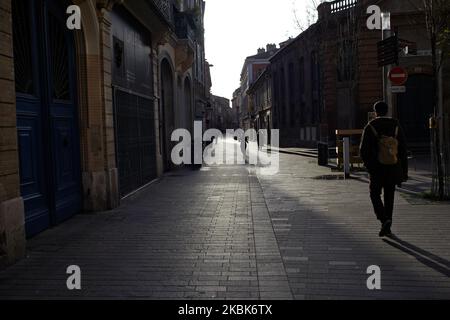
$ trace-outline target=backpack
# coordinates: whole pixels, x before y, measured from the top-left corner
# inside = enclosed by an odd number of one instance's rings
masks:
[[[394,165],[398,163],[398,147],[399,143],[397,138],[398,136],[399,127],[397,125],[395,131],[395,136],[391,137],[383,135],[380,136],[372,125],[368,125],[370,126],[378,141],[378,160],[381,164],[386,165]]]

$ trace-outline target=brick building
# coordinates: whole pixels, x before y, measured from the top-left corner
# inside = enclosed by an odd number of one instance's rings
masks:
[[[361,129],[367,124],[374,102],[385,98],[391,105],[391,114],[399,119],[407,135],[409,144],[414,150],[426,149],[429,145],[428,119],[432,111],[432,90],[430,44],[427,37],[424,16],[410,1],[393,1],[340,0],[331,2],[325,2],[318,6],[318,21],[280,49],[270,60],[269,72],[272,79],[272,108],[274,128],[280,128],[280,146],[301,146],[314,147],[319,140],[335,145],[335,129]],[[400,38],[416,45],[417,53],[400,53],[399,64],[407,70],[409,75],[405,93],[392,94],[388,80],[383,82],[383,69],[377,65],[377,43],[382,40],[382,30],[369,30],[366,25],[368,16],[366,12],[368,5],[378,4],[383,12],[390,12],[392,31]],[[392,66],[387,66],[385,73],[389,71]],[[449,103],[442,99],[443,105]],[[442,73],[445,77],[445,67]]]
[[[253,83],[267,67],[270,63],[269,59],[279,50],[275,44],[269,44],[264,48],[258,49],[257,54],[246,58],[241,72],[240,81],[240,86],[239,91],[240,97],[239,115],[241,128],[246,130],[254,126],[253,110],[251,108],[247,91]]]
[[[280,130],[280,146],[314,146],[319,138],[318,131],[321,119],[320,89],[319,40],[318,42],[319,30],[318,26],[314,25],[294,39],[286,43],[270,60],[270,70],[272,82],[272,99],[273,127]]]
[[[323,103],[328,129],[328,141],[334,142],[334,129],[362,129],[368,122],[368,114],[372,111],[373,103],[384,98],[391,106],[390,114],[398,119],[405,131],[411,149],[427,149],[430,142],[428,120],[432,111],[432,74],[430,48],[430,42],[427,36],[424,13],[418,10],[419,2],[415,4],[410,1],[377,1],[376,4],[380,6],[382,12],[391,12],[391,33],[396,34],[399,39],[415,44],[418,53],[406,54],[400,51],[399,65],[406,69],[409,74],[405,93],[391,93],[391,86],[386,74],[394,66],[387,66],[385,73],[377,64],[377,43],[382,40],[382,30],[368,30],[366,23],[368,16],[366,12],[368,6],[375,3],[365,0],[337,1],[319,5],[319,25],[322,31],[321,59],[323,67]]]
[[[150,182],[172,166],[169,160],[171,131],[177,127],[190,127],[194,119],[203,120],[205,106],[208,102],[210,82],[204,54],[203,19],[205,7],[204,1],[153,0],[149,1],[113,0],[79,0],[75,1],[39,0],[6,0],[0,2],[1,25],[0,30],[1,52],[0,87],[3,93],[0,101],[0,265],[10,264],[24,255],[26,239],[52,226],[60,223],[77,213],[102,211],[117,207],[123,197]],[[66,8],[74,3],[81,8],[81,30],[69,30],[66,26]]]

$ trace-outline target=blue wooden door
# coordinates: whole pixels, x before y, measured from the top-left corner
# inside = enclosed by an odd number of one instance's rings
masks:
[[[25,204],[26,236],[33,236],[41,231],[66,219],[81,210],[80,154],[77,105],[76,96],[75,52],[73,34],[65,26],[65,10],[64,1],[50,0],[14,0],[13,5],[13,24],[16,83],[17,121],[19,149],[21,194]]]

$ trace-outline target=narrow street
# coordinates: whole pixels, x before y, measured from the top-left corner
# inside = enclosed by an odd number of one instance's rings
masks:
[[[340,180],[326,168],[318,167],[314,159],[288,154],[280,154],[280,173],[274,176],[258,176],[254,166],[244,165],[203,167],[200,171],[181,169],[164,175],[161,179],[123,201],[120,207],[111,212],[78,215],[61,225],[47,231],[28,241],[27,257],[0,273],[0,299],[32,298],[139,299],[372,299],[450,299],[450,228],[449,205],[439,205],[397,194],[393,231],[396,236],[391,239],[378,237],[379,225],[372,212],[366,183],[355,180]],[[82,272],[82,291],[69,291],[66,286],[68,265],[79,265]],[[371,264],[381,267],[381,290],[369,291],[366,282],[369,276],[366,272]]]

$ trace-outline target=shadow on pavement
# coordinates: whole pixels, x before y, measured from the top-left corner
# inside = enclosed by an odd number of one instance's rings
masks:
[[[389,239],[383,239],[384,242],[393,247],[402,251],[415,258],[423,264],[448,277],[450,277],[450,261],[435,255],[412,244],[401,239],[394,235],[390,235]]]

